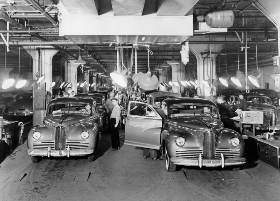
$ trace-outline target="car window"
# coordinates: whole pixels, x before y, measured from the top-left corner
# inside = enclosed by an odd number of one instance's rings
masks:
[[[131,102],[129,110],[129,114],[131,115],[144,116],[146,115],[146,104],[139,102]]]
[[[149,106],[145,105],[147,106],[146,109],[146,115],[144,116],[152,117],[156,117],[157,115],[155,111]]]
[[[63,114],[74,114],[86,116],[90,115],[92,113],[93,105],[90,104],[85,102],[67,102],[65,103],[54,103],[49,105],[48,112],[49,115],[58,116],[62,115]]]
[[[172,117],[185,116],[209,116],[213,117],[218,118],[218,109],[213,105],[198,104],[192,103],[180,103],[178,104],[171,104],[168,109],[168,116]]]

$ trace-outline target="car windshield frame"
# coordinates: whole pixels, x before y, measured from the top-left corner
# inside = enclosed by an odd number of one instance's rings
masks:
[[[172,103],[168,105],[168,117],[172,119],[172,118],[181,117],[196,117],[200,116],[204,117],[207,116],[219,119],[220,117],[218,109],[215,105],[211,104],[199,103],[190,103],[181,102],[177,103]],[[175,107],[172,107],[176,105],[176,109]]]
[[[48,117],[49,116],[61,116],[66,114],[69,115],[86,116],[91,116],[93,112],[92,111],[93,105],[88,102],[78,101],[71,101],[67,102],[56,102],[49,104],[47,112]],[[86,110],[86,105],[89,105],[90,107],[90,111]]]

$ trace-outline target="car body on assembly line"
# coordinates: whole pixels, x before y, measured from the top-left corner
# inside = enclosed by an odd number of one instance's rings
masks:
[[[28,154],[30,155],[33,162],[38,162],[41,157],[59,157],[82,156],[88,156],[88,161],[93,161],[96,150],[101,138],[101,134],[98,130],[100,121],[99,114],[96,113],[94,109],[95,105],[95,101],[91,99],[71,98],[58,98],[49,102],[46,116],[43,121],[44,125],[39,125],[30,130],[28,137]]]
[[[156,108],[146,103],[131,101],[129,105],[125,128],[125,144],[144,148],[144,157],[150,156],[153,158],[159,158],[160,154],[164,154],[166,167],[167,171],[176,171],[176,165],[206,167],[223,167],[227,166],[238,167],[246,162],[243,156],[244,152],[244,140],[238,132],[223,127],[217,107],[215,103],[209,100],[197,98],[169,98],[162,101],[162,108]]]

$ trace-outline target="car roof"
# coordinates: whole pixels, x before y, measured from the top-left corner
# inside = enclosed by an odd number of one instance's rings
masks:
[[[168,105],[176,103],[192,103],[207,104],[213,105],[217,106],[216,105],[213,101],[207,99],[199,98],[198,98],[182,97],[180,98],[169,98],[164,100],[167,104]]]
[[[90,97],[93,96],[98,96],[102,97],[106,95],[105,94],[97,93],[93,93],[89,92],[91,93],[81,93],[74,96],[77,97],[90,96]]]
[[[154,98],[164,96],[170,96],[177,97],[181,97],[181,94],[172,92],[168,92],[158,91],[159,92],[154,92],[148,95],[151,96]]]
[[[51,101],[50,102],[49,104],[61,102],[82,102],[80,101],[92,104],[93,103],[93,99],[85,99],[78,97],[60,97],[62,98],[58,98]]]

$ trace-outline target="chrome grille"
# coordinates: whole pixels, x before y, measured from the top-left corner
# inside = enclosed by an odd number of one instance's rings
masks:
[[[33,145],[33,149],[47,149],[49,147],[52,149],[50,150],[54,150],[54,141],[43,141],[45,142],[41,142],[35,143]]]
[[[198,158],[201,153],[202,155],[202,149],[188,149],[184,150],[176,150],[176,157],[185,158]]]
[[[66,147],[68,147],[69,145],[70,149],[84,149],[89,147],[89,143],[78,141],[66,141]]]
[[[61,126],[57,126],[59,127],[56,127],[55,138],[55,150],[64,150],[66,146],[65,147],[66,142],[65,127]]]
[[[214,157],[215,157],[215,134],[212,132],[208,131],[204,133],[203,146],[203,155],[205,159],[210,159]]]
[[[225,158],[233,158],[240,157],[240,151],[238,150],[227,148],[217,148],[216,151],[216,158],[220,158],[221,157],[221,153],[223,154]]]

